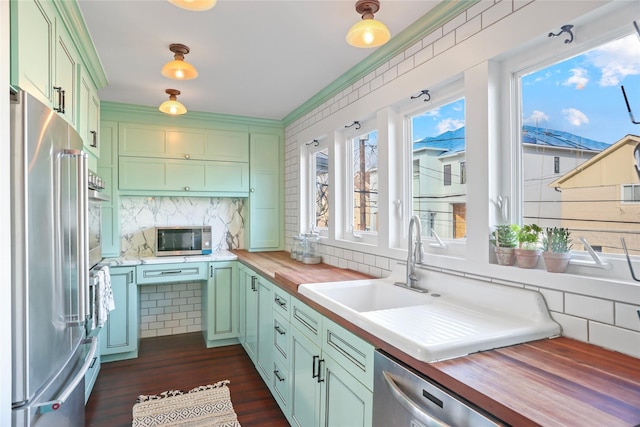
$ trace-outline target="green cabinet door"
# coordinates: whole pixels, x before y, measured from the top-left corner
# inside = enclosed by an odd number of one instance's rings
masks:
[[[138,305],[137,286],[134,279],[135,275],[135,267],[112,267],[110,271],[112,288],[114,297],[115,309],[109,313],[108,319],[104,326],[100,339],[102,360],[108,361],[128,359],[137,357],[138,347]]]
[[[72,126],[76,126],[76,120],[77,96],[76,89],[78,81],[79,57],[74,45],[63,24],[61,19],[56,19],[56,28],[55,67],[53,102],[53,106]]]
[[[206,283],[203,287],[202,310],[204,329],[203,333],[207,347],[214,347],[237,342],[239,315],[238,286],[238,274],[237,261],[229,261],[225,262],[209,262],[209,275]]]
[[[44,103],[50,106],[53,98],[53,75],[55,56],[55,20],[56,14],[52,1],[26,0],[24,1],[14,1],[10,2],[11,24],[11,83],[30,93]]]
[[[78,132],[82,138],[84,150],[90,152],[98,158],[100,157],[100,146],[99,141],[100,133],[99,129],[100,103],[95,87],[92,82],[90,76],[84,67],[80,67],[81,71],[79,88],[78,103],[78,113],[77,126]]]
[[[102,202],[102,229],[101,236],[102,252],[104,257],[117,257],[121,256],[120,249],[119,214],[119,194],[117,190],[118,174],[118,156],[117,137],[118,126],[117,122],[103,121],[100,124],[100,131],[101,155],[97,162],[98,166],[97,171],[98,175],[104,180],[105,190],[102,192],[111,199],[107,202]]]
[[[282,248],[281,224],[282,194],[281,158],[282,154],[280,139],[278,135],[262,134],[252,134],[250,136],[250,182],[248,227],[245,231],[248,237],[247,247],[249,251],[277,250]]]
[[[272,289],[273,285],[267,280],[259,276],[257,280],[258,294],[258,344],[257,367],[266,384],[270,384],[273,373],[273,359],[274,355],[273,336],[273,328]]]
[[[243,345],[247,353],[252,360],[254,364],[257,364],[258,346],[258,298],[259,294],[257,281],[258,277],[253,271],[246,269],[244,273],[244,284],[245,288],[244,311],[245,315],[244,320],[244,338]]]
[[[291,358],[290,383],[292,388],[291,393],[289,420],[292,425],[302,427],[310,427],[319,426],[320,419],[321,385],[318,375],[321,353],[320,348],[303,334],[295,328],[291,328],[291,346],[290,350]]]
[[[321,381],[322,386],[320,407],[322,408],[320,415],[320,425],[324,427],[370,427],[372,423],[373,392],[357,380],[343,367],[327,355],[323,354]]]

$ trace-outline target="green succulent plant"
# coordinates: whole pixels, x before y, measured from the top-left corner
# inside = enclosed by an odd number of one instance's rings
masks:
[[[515,248],[518,242],[517,235],[520,226],[513,224],[505,224],[503,225],[497,225],[491,235],[491,241],[496,247],[511,248]]]
[[[552,228],[546,228],[543,237],[542,242],[544,251],[559,253],[565,253],[570,251],[572,246],[569,229],[565,228],[554,227]]]

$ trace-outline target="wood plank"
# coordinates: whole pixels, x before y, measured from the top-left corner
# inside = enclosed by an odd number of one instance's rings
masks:
[[[101,371],[85,410],[85,422],[87,427],[130,427],[132,420],[132,408],[140,394],[157,394],[170,389],[187,391],[198,386],[229,379],[232,402],[240,423],[243,427],[254,426],[288,426],[287,421],[269,390],[260,377],[253,364],[240,345],[236,345],[207,349],[203,343],[202,333],[195,333],[143,339],[140,344],[139,358],[102,364]]]

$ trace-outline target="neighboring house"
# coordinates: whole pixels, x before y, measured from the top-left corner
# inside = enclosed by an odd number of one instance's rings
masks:
[[[466,234],[466,167],[465,126],[453,131],[449,131],[434,137],[429,137],[413,142],[413,211],[418,213],[426,231],[434,229],[441,238],[464,238]],[[550,183],[607,148],[608,144],[565,132],[531,126],[523,126],[522,136],[523,152],[523,192],[524,196],[523,217],[525,223],[537,223],[544,227],[562,225],[561,194]]]
[[[637,225],[640,218],[640,177],[637,171],[636,156],[640,148],[640,137],[636,135],[626,135],[626,136],[549,184],[549,187],[560,189],[562,204],[562,226],[571,229],[574,235],[584,237],[590,245],[605,252],[621,252],[620,238],[624,237],[628,247],[640,248],[640,230]],[[574,249],[580,249],[580,245],[574,245]]]

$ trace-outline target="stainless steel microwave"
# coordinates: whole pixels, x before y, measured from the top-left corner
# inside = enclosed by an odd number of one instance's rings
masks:
[[[212,253],[211,244],[211,226],[175,226],[173,227],[156,227],[156,243],[155,252],[156,256],[171,256],[194,255],[206,255]]]

